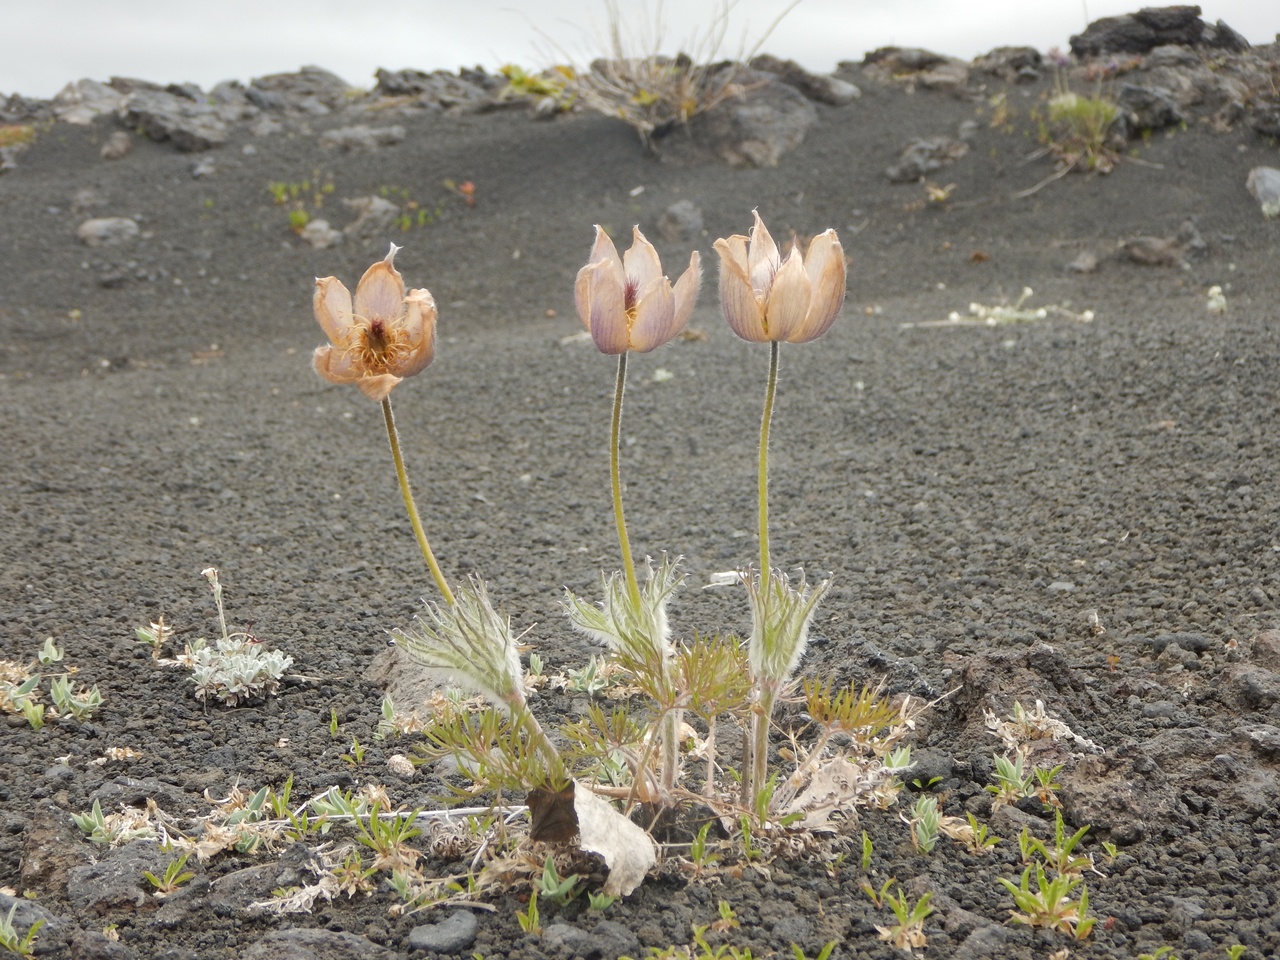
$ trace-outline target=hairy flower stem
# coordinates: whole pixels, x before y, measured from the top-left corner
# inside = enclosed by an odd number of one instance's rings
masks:
[[[620,471],[620,427],[625,389],[628,351],[619,353],[611,426],[610,459],[612,493],[615,519],[629,597],[637,610],[641,607],[641,597],[630,546],[623,507]]]
[[[611,482],[615,518],[629,599],[638,612],[642,607],[641,595],[629,541],[623,506],[620,464],[621,419],[625,389],[628,351],[619,354],[611,423],[610,454]],[[681,720],[681,711],[667,710],[661,722],[661,786],[668,793],[674,788],[678,770],[678,736]],[[659,650],[664,678],[668,675],[670,666],[667,651]],[[655,648],[664,640],[660,637],[654,637]]]
[[[394,461],[401,491],[412,527],[425,560],[436,583],[443,597],[449,605],[455,604],[455,598],[440,568],[424,531],[410,486],[402,455],[390,399],[386,397],[381,401],[389,443]]]
[[[769,735],[771,727],[771,719],[777,696],[777,689],[771,685],[758,680],[759,689],[758,700],[751,714],[750,747],[747,751],[750,765],[750,776],[743,781],[749,785],[742,798],[745,805],[754,810],[756,799],[769,781],[767,768]]]
[[[761,576],[767,579],[770,569],[770,558],[768,524],[768,443],[777,385],[779,361],[779,341],[770,341],[770,364],[760,431],[758,474],[758,514],[760,561]]]

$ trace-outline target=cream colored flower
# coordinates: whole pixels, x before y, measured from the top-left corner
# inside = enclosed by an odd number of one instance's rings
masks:
[[[325,379],[338,384],[354,383],[368,398],[381,402],[400,381],[423,370],[434,359],[436,311],[435,301],[427,289],[405,290],[402,277],[392,264],[399,247],[391,243],[388,255],[365,271],[357,286],[353,303],[348,289],[335,277],[317,278],[313,302],[314,314],[331,343],[316,349],[313,359],[314,368]]]
[[[595,241],[588,264],[578,272],[575,290],[575,301],[578,313],[600,351],[606,354],[619,354],[626,351],[649,352],[676,336],[688,322],[700,288],[701,276],[699,253],[691,252],[689,265],[674,286],[663,273],[657,252],[637,227],[633,228],[633,244],[624,257],[620,257],[614,244],[601,227],[597,225]]]
[[[829,329],[841,309],[845,293],[846,271],[842,247],[834,230],[829,229],[811,240],[805,258],[795,246],[783,262],[777,247],[757,212],[752,212],[755,220],[750,237],[738,235],[715,241],[714,246],[721,257],[719,287],[723,313],[733,331],[743,339],[756,342],[781,341],[797,343],[815,340]]]

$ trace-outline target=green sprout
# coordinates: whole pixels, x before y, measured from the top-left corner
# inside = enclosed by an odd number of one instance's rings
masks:
[[[1024,869],[1019,886],[1005,878],[997,878],[1014,898],[1017,909],[1009,911],[1011,922],[1054,930],[1073,936],[1078,940],[1086,940],[1097,919],[1088,915],[1088,891],[1079,875],[1059,874],[1050,881],[1042,864],[1036,863]],[[1068,899],[1078,886],[1081,890],[1077,901]]]
[[[896,897],[885,890],[884,901],[894,913],[897,923],[890,926],[876,926],[880,939],[910,954],[916,949],[927,946],[927,939],[924,930],[924,922],[933,912],[930,902],[933,895],[931,891],[924,894],[913,905],[904,891],[899,891]]]
[[[143,871],[143,875],[155,888],[157,897],[161,897],[173,893],[183,885],[195,877],[195,872],[184,870],[190,854],[186,853],[170,862],[162,875],[158,876],[150,871]]]
[[[42,666],[49,667],[61,661],[64,657],[64,651],[55,644],[53,637],[48,637],[37,654],[37,660]]]
[[[538,905],[539,889],[535,886],[530,893],[527,909],[523,911],[517,911],[517,919],[521,929],[525,934],[540,935],[542,931]]]
[[[28,929],[24,936],[19,937],[13,922],[18,905],[16,901],[11,907],[7,915],[0,919],[0,946],[9,952],[22,957],[28,957],[34,955],[35,951],[34,945],[37,938],[37,933],[46,921],[42,918],[35,920]]]
[[[576,874],[563,878],[559,876],[554,863],[554,858],[549,854],[546,858],[543,871],[535,882],[535,889],[542,896],[561,906],[565,905],[576,896],[578,892],[577,887],[580,877]]]

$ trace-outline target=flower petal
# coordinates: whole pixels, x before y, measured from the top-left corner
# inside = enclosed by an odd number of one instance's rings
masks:
[[[753,289],[747,267],[747,237],[735,235],[727,239],[717,239],[713,245],[720,257],[719,289],[722,311],[733,332],[742,339],[755,342],[763,342],[769,339],[764,327],[763,314],[760,303]]]
[[[579,312],[598,349],[605,354],[619,354],[627,349],[628,330],[625,309],[625,290],[612,263],[603,261],[587,265],[579,271],[575,298],[579,304]]]
[[[352,302],[350,294],[345,285],[334,276],[317,278],[313,299],[313,313],[332,344],[342,346],[347,338],[352,325]]]
[[[778,249],[757,211],[753,211],[754,223],[750,236],[748,268],[751,284],[755,292],[766,297],[780,268],[781,260]]]
[[[403,359],[389,368],[390,372],[402,379],[415,375],[431,363],[434,358],[437,311],[434,299],[427,289],[413,289],[405,296],[406,313],[404,323],[410,351]]]
[[[637,300],[635,316],[628,337],[628,348],[642,353],[649,352],[671,339],[678,331],[675,322],[675,298],[671,285],[665,277],[659,276],[641,291]]]
[[[586,328],[590,330],[591,307],[593,278],[605,278],[617,288],[620,296],[624,296],[626,279],[623,264],[612,241],[600,226],[596,225],[596,238],[587,264],[579,271],[575,284],[575,305],[580,319]],[[603,270],[592,270],[597,267]],[[597,279],[593,282],[601,282]]]
[[[380,318],[384,320],[398,318],[403,314],[404,284],[400,273],[394,268],[393,259],[399,248],[393,244],[385,259],[372,265],[361,278],[356,288],[354,308],[356,316],[366,319]]]
[[[829,229],[812,240],[805,261],[806,270],[810,283],[812,294],[808,315],[803,325],[792,332],[788,342],[807,342],[822,336],[833,324],[842,307],[845,298],[846,270],[842,247],[834,230]]]
[[[332,383],[339,384],[346,384],[354,382],[359,379],[360,374],[352,370],[350,363],[346,361],[343,353],[329,345],[316,348],[313,355],[313,367],[321,377]]]
[[[400,383],[402,378],[387,374],[363,377],[356,381],[357,388],[368,398],[375,401],[382,401],[388,396],[392,389]]]
[[[623,258],[624,270],[627,282],[638,293],[646,288],[655,280],[664,276],[657,251],[636,226],[633,230],[633,243]]]
[[[675,326],[672,335],[673,337],[685,328],[690,318],[700,291],[702,277],[699,252],[695,250],[691,254],[688,268],[680,277],[674,286],[675,306]]]
[[[801,255],[794,248],[777,273],[765,306],[765,325],[770,341],[789,341],[794,332],[802,328],[808,314],[812,294],[809,280]]]

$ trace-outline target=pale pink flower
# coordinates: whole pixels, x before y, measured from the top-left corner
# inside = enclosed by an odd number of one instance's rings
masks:
[[[637,227],[633,228],[633,242],[625,257],[620,257],[614,244],[601,227],[597,225],[595,242],[588,263],[578,272],[575,289],[575,301],[578,313],[600,351],[606,354],[619,354],[626,351],[649,352],[676,336],[687,324],[696,301],[701,281],[699,254],[692,251],[688,267],[673,286],[663,272],[657,252]]]
[[[755,222],[749,237],[737,235],[715,241],[714,246],[720,256],[719,289],[723,313],[732,330],[743,339],[756,342],[781,341],[797,343],[815,340],[829,329],[841,309],[845,294],[846,271],[842,247],[834,230],[830,229],[812,239],[805,256],[794,246],[785,261],[757,212],[753,212]]]
[[[402,277],[392,264],[399,247],[391,243],[389,254],[366,271],[357,285],[354,300],[345,285],[335,277],[317,278],[313,301],[314,315],[331,342],[316,349],[313,359],[314,368],[325,379],[338,384],[354,383],[365,396],[381,402],[400,381],[423,370],[434,359],[436,306],[428,289],[405,290]]]

